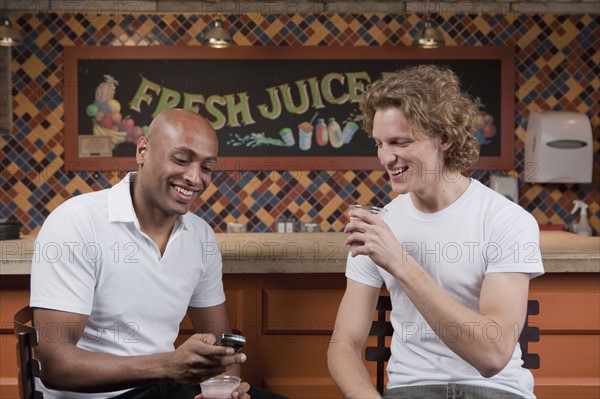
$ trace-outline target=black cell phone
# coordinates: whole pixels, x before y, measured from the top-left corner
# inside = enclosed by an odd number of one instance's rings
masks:
[[[229,346],[234,348],[235,352],[238,352],[246,343],[246,338],[242,335],[230,333],[224,333],[215,341],[214,345]]]

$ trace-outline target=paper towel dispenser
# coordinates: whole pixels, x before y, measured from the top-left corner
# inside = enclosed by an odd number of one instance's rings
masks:
[[[529,118],[525,146],[525,159],[524,178],[525,182],[548,183],[592,183],[593,155],[592,133],[590,121],[586,115],[574,112],[548,111],[550,112],[532,112]]]

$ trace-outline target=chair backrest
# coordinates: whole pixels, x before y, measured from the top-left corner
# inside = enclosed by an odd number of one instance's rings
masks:
[[[385,365],[391,355],[390,348],[386,346],[385,340],[387,336],[392,336],[394,330],[390,321],[386,321],[386,315],[392,308],[390,296],[380,296],[376,305],[377,318],[373,321],[369,335],[377,337],[377,345],[373,347],[366,347],[365,352],[365,357],[367,361],[375,361],[377,369],[376,378],[376,386],[378,391],[383,394],[384,387]]]
[[[366,347],[365,354],[366,361],[373,361],[377,363],[376,388],[383,395],[384,388],[385,364],[391,356],[390,348],[386,346],[385,339],[393,334],[393,328],[391,322],[386,320],[386,314],[392,310],[391,300],[389,296],[380,296],[376,307],[377,315],[376,319],[373,321],[369,335],[377,337],[377,345]],[[524,326],[519,338],[519,342],[522,353],[523,367],[531,369],[538,369],[540,366],[540,356],[537,354],[532,354],[528,352],[528,342],[538,342],[540,338],[539,327],[529,326],[528,321],[529,315],[535,315],[539,314],[539,302],[536,300],[529,300],[527,306],[527,313]]]
[[[527,304],[527,312],[524,326],[519,338],[519,342],[522,353],[523,367],[530,369],[540,369],[540,358],[539,354],[529,353],[528,342],[539,342],[540,338],[540,331],[538,327],[532,326],[529,325],[529,315],[539,315],[539,302],[536,300],[529,300]]]
[[[19,382],[19,394],[21,399],[43,399],[43,394],[35,389],[35,377],[41,377],[41,367],[39,362],[34,357],[34,348],[38,343],[38,333],[33,322],[33,309],[28,306],[19,310],[13,317],[14,329],[14,333],[17,340],[17,363],[19,370],[18,380]]]

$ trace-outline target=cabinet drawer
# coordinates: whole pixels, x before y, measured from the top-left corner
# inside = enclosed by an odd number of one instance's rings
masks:
[[[267,335],[275,334],[290,335],[300,334],[319,335],[331,335],[333,330],[338,307],[343,295],[343,291],[336,289],[283,289],[267,288],[262,291],[262,311],[263,333]]]
[[[600,353],[600,338],[597,334],[580,335],[546,334],[542,334],[539,342],[529,344],[529,353],[539,353],[541,360],[541,364],[540,369],[535,370],[531,370],[534,376],[545,377],[568,378],[589,378],[596,379],[597,383],[600,383],[600,362],[598,357]]]

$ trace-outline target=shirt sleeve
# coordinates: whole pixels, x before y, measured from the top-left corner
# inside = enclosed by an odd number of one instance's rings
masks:
[[[539,241],[539,227],[532,215],[519,207],[515,212],[504,212],[496,218],[495,226],[492,230],[490,240],[486,246],[484,254],[488,260],[486,273],[505,272],[515,272],[528,273],[532,279],[544,274]]]
[[[209,307],[218,305],[225,302],[225,297],[222,279],[222,258],[220,248],[214,233],[207,224],[204,226],[205,234],[201,250],[202,254],[201,260],[203,271],[198,283],[190,300],[190,306],[195,307]]]
[[[98,259],[97,247],[88,243],[95,243],[91,220],[87,221],[84,216],[67,202],[60,206],[48,216],[36,238],[32,263],[30,306],[90,315],[92,307],[96,280],[95,270]]]
[[[381,288],[384,282],[376,264],[367,256],[361,255],[353,257],[349,254],[347,259],[346,272],[346,277],[363,284],[377,288]]]

